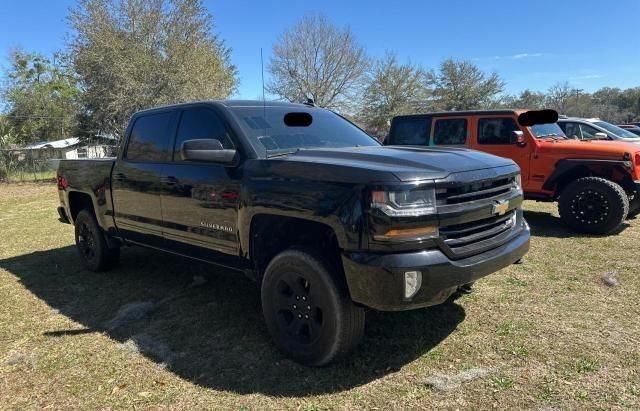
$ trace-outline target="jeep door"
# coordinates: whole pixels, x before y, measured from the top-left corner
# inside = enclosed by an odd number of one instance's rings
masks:
[[[238,231],[237,225],[240,194],[240,172],[238,168],[209,161],[190,161],[185,159],[182,147],[183,141],[197,139],[217,139],[225,149],[232,149],[238,146],[232,137],[232,133],[222,117],[216,112],[214,107],[204,104],[191,106],[182,109],[175,138],[171,152],[171,161],[164,170],[161,180],[163,185],[161,197],[165,239],[168,247],[174,251],[191,256],[220,263],[229,255],[237,256],[239,252]]]
[[[531,155],[534,145],[530,138],[528,131],[520,128],[515,118],[507,115],[501,115],[499,116],[478,116],[474,117],[473,138],[472,148],[502,157],[509,158],[516,162],[521,170],[522,180],[523,184],[529,179]],[[519,131],[523,132],[524,142],[519,144],[515,136],[514,131]]]
[[[454,116],[449,117],[434,117],[432,126],[431,127],[431,139],[432,145],[440,146],[463,147],[469,147],[470,143],[470,117]]]

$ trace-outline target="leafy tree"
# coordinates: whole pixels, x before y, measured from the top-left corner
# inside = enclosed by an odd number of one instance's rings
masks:
[[[75,69],[80,77],[84,89],[83,100],[88,111],[92,125],[99,131],[120,136],[128,119],[133,112],[148,107],[179,102],[207,99],[226,98],[233,93],[237,85],[237,71],[230,61],[230,51],[213,31],[212,18],[199,0],[80,0],[78,7],[71,11],[69,22],[74,31],[69,45]]]
[[[349,28],[340,29],[334,26],[325,16],[312,14],[305,16],[294,26],[283,33],[273,48],[273,53],[268,68],[271,78],[266,88],[271,93],[283,99],[296,102],[303,102],[310,98],[319,106],[335,109],[346,110],[351,106],[368,66],[368,60],[364,50],[357,42]]]
[[[425,85],[425,72],[420,68],[409,63],[403,64],[399,63],[394,53],[387,52],[385,56],[374,63],[371,70],[367,75],[365,82],[365,87],[358,119],[371,134],[382,137],[388,133],[388,122],[393,116],[405,114],[412,114],[426,109],[427,100],[430,95]]]
[[[3,93],[8,109],[6,119],[7,126],[11,128],[15,143],[22,144],[45,140],[68,137],[76,131],[77,117],[81,108],[79,102],[80,91],[77,85],[77,80],[66,63],[65,57],[58,52],[50,59],[38,53],[27,53],[19,50],[10,53],[11,67],[8,73],[8,85]]]
[[[438,71],[432,70],[427,74],[427,85],[432,88],[433,100],[433,108],[437,110],[460,110],[486,108],[493,105],[498,94],[503,91],[504,83],[496,73],[487,74],[471,62],[462,60],[447,59],[440,64]]]
[[[517,96],[510,96],[506,97],[504,102],[504,106],[508,106],[512,108],[525,109],[541,109],[545,107],[545,103],[546,97],[544,93],[540,92],[533,91],[526,89]]]

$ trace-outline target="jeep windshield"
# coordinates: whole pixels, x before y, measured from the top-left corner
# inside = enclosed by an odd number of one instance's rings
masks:
[[[333,112],[324,109],[284,106],[238,106],[229,108],[255,148],[267,157],[295,152],[301,149],[358,147],[363,146],[381,146],[379,142],[356,126]]]
[[[537,124],[530,127],[532,134],[537,138],[545,138],[562,139],[566,139],[567,137],[557,123],[550,123],[546,124]]]

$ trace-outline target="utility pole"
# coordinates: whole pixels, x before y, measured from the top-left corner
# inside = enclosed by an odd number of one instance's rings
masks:
[[[584,90],[582,89],[575,88],[576,98],[576,116],[581,117],[580,106],[579,99],[580,93]]]

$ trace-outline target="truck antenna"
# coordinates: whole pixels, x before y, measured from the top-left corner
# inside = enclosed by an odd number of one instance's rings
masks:
[[[266,121],[266,105],[265,94],[264,75],[263,54],[263,50],[264,49],[260,48],[261,68],[262,88],[263,111],[263,116]]]

